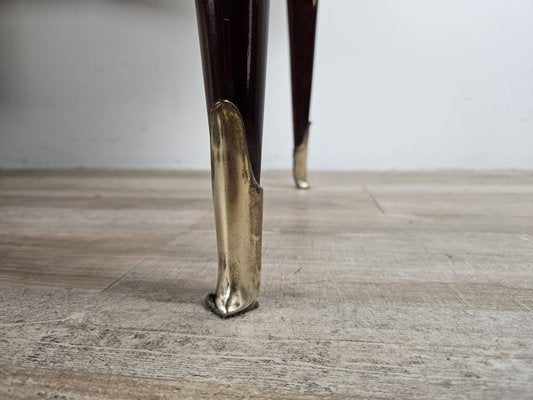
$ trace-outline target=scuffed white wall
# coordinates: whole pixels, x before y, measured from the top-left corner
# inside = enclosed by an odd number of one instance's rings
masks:
[[[519,168],[533,169],[533,1],[529,0],[357,0],[320,0],[319,23],[310,151],[310,167],[314,169],[416,169],[455,168],[478,169]],[[192,0],[4,0],[0,2],[0,167],[73,167],[209,168],[208,136],[194,5]],[[285,1],[272,0],[263,161],[264,168],[289,168],[292,145],[287,27]]]

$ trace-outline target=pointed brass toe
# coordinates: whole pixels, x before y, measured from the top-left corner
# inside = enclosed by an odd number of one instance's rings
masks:
[[[293,159],[293,177],[295,182],[296,188],[301,189],[309,189],[310,186],[307,180],[307,162],[308,148],[309,128],[309,124],[306,130],[301,144],[297,146],[294,150]]]
[[[252,302],[248,307],[242,308],[235,312],[227,312],[225,313],[220,311],[220,310],[216,304],[216,300],[217,298],[215,294],[209,294],[206,299],[206,304],[209,309],[214,313],[220,317],[224,319],[235,317],[243,314],[255,309],[259,307],[259,305],[257,301]]]
[[[310,186],[308,182],[303,180],[297,179],[295,179],[295,185],[297,189],[303,190],[310,189]]]
[[[263,195],[262,190],[255,178],[251,167],[243,120],[234,104],[228,101],[219,101],[210,112],[212,184],[216,224],[219,263],[217,287],[213,304],[219,316],[232,316],[254,308],[260,287],[262,229]]]

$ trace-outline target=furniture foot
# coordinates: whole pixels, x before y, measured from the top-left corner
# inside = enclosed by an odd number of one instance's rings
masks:
[[[298,189],[306,189],[310,187],[307,180],[307,162],[309,131],[309,115],[313,70],[317,12],[317,0],[288,0],[289,31],[290,37],[291,69],[294,137],[293,174],[295,184]]]
[[[218,277],[215,295],[208,296],[207,305],[216,314],[224,318],[234,316],[256,308],[260,285],[263,197],[260,185],[262,132],[263,116],[269,0],[196,0],[197,12],[210,131],[212,184],[217,236],[218,258]]]
[[[296,188],[301,189],[308,189],[310,188],[309,184],[307,180],[307,166],[308,144],[308,139],[310,123],[307,127],[302,140],[300,144],[295,147],[293,157],[293,177],[295,182]]]
[[[263,193],[253,174],[247,147],[244,124],[237,108],[230,101],[219,101],[212,109],[210,114],[212,185],[216,223],[219,264],[218,279],[214,302],[216,313],[222,316],[234,315],[253,306],[259,293],[261,266],[262,217],[263,207]]]

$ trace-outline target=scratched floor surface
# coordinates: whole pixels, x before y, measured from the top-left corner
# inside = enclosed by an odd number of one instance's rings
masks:
[[[78,171],[0,171],[0,399],[245,399],[533,399],[533,173],[360,173],[336,172],[311,174],[312,190],[300,193],[292,188],[288,172],[265,172],[262,183],[265,191],[263,281],[259,310],[231,320],[222,321],[204,309],[203,298],[216,286],[217,256],[208,172]]]

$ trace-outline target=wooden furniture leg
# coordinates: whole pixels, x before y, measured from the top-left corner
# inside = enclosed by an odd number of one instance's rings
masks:
[[[209,296],[207,302],[210,308],[221,317],[233,316],[256,307],[260,283],[263,197],[260,183],[262,133],[268,26],[269,0],[196,0],[196,5],[210,130],[212,182],[216,224],[218,255],[218,279],[215,294]]]
[[[309,131],[310,124],[309,120],[310,100],[311,96],[314,56],[317,12],[317,0],[288,0],[288,7],[290,42],[292,90],[293,116],[294,140],[293,167],[293,175],[296,187],[300,189],[309,189],[307,178],[307,162]]]

